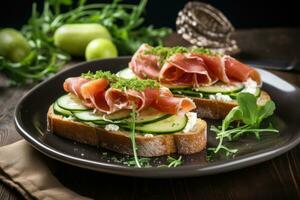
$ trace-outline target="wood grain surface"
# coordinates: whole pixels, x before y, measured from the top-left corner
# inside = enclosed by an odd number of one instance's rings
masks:
[[[276,158],[251,167],[246,168],[227,173],[202,177],[174,179],[152,179],[132,178],[99,173],[82,169],[55,161],[56,165],[55,169],[53,173],[64,185],[81,194],[97,199],[144,199],[148,200],[157,199],[187,199],[191,200],[208,199],[212,199],[216,200],[221,199],[285,199],[289,200],[300,199],[300,144],[290,151]],[[299,39],[300,29],[258,29],[238,31],[235,36],[242,50],[242,55],[255,55],[286,59],[300,59]],[[12,143],[22,138],[15,129],[13,121],[13,114],[15,106],[18,101],[28,90],[31,86],[21,87],[9,87],[4,84],[3,78],[0,78],[0,146]],[[23,198],[16,191],[4,185],[0,181],[0,199],[9,199],[14,200]],[[284,72],[272,71],[278,75],[300,87],[300,73]],[[181,44],[185,43],[178,36],[174,35],[166,41],[170,44]]]

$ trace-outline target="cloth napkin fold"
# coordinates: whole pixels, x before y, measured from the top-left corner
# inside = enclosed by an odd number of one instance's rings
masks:
[[[51,172],[48,165],[45,161],[45,157],[44,157],[38,152],[29,145],[25,140],[22,140],[17,142],[0,148],[0,180],[4,183],[16,189],[26,199],[33,199],[33,198],[45,200],[63,200],[67,199],[78,200],[87,200],[88,198],[79,195],[63,186],[55,177]]]

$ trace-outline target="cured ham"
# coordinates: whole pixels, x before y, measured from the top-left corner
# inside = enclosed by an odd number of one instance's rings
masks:
[[[154,48],[144,43],[135,54],[129,64],[130,67],[134,73],[142,79],[146,77],[157,79],[162,83],[169,85],[185,85],[195,87],[211,85],[218,81],[230,84],[232,82],[243,82],[250,78],[255,81],[256,81],[259,86],[261,83],[261,79],[258,71],[251,67],[227,55],[223,56],[204,53],[194,52],[193,51],[182,53],[176,53],[166,59],[162,67],[159,66],[158,60],[162,59],[157,55],[146,53],[144,53]]]
[[[161,88],[160,91],[160,93],[158,97],[153,103],[153,107],[159,110],[163,110],[167,113],[170,114],[185,113],[190,111],[196,108],[196,106],[193,101],[189,98],[174,97],[170,90],[166,88]]]
[[[184,98],[174,97],[168,88],[160,88],[156,87],[152,88],[148,87],[141,91],[139,91],[132,89],[122,89],[111,87],[109,81],[103,78],[99,79],[91,80],[80,77],[67,78],[64,84],[64,89],[69,92],[77,96],[82,100],[85,105],[89,107],[108,114],[124,109],[132,109],[133,103],[136,107],[136,111],[140,111],[149,107],[153,107],[164,113],[171,114],[184,113],[190,111],[196,107],[192,100],[188,98]]]
[[[152,47],[146,44],[142,44],[134,55],[130,63],[129,62],[129,66],[135,74],[139,77],[143,79],[147,77],[148,78],[154,79],[158,79],[159,75],[160,69],[158,61],[158,57],[154,55],[148,54],[147,55],[147,51],[148,51],[154,47]]]
[[[215,76],[211,73],[204,61],[201,57],[190,54],[175,54],[169,58],[163,66],[160,72],[159,77],[160,82],[172,85],[184,85],[189,86],[198,87],[202,85],[210,85],[217,80]]]
[[[227,76],[232,79],[243,82],[250,78],[258,83],[259,86],[261,83],[261,79],[260,75],[257,70],[248,66],[249,65],[244,64],[233,58],[229,56],[224,56],[223,59],[224,59],[224,63]]]
[[[226,73],[224,62],[224,58],[223,60],[222,57],[218,56],[214,56],[205,54],[195,54],[195,56],[200,57],[201,57],[207,66],[209,66],[209,68],[212,74],[220,80],[226,83],[229,83],[230,81]]]
[[[157,98],[159,94],[159,90],[157,89],[146,88],[144,91],[140,92],[141,91],[130,90],[122,91],[124,90],[113,88],[111,88],[106,91],[105,98],[110,108],[111,113],[121,109],[132,109],[132,107],[133,103],[136,107],[136,110],[139,111],[150,106],[155,99],[157,99]]]
[[[225,55],[226,56],[221,56],[202,54],[197,54],[194,56],[198,56],[202,58],[207,66],[216,77],[223,82],[228,83],[235,81],[243,82],[250,78],[255,81],[259,84],[261,84],[261,79],[259,74],[258,71],[251,67],[247,65],[242,63],[235,59],[229,56]]]
[[[89,80],[85,78],[79,77],[71,77],[67,79],[66,79],[63,85],[64,90],[67,92],[69,92],[77,96],[81,99],[83,98],[81,94],[81,92],[80,90],[82,85],[88,82],[89,82]]]
[[[106,79],[102,79],[91,80],[88,82],[82,85],[80,90],[82,97],[82,98],[87,106],[92,108],[96,108],[98,110],[102,112],[108,112],[111,110],[110,109],[107,103],[104,98],[105,92],[109,84],[109,81]]]

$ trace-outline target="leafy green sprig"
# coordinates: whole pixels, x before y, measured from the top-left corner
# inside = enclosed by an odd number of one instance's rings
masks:
[[[11,84],[15,85],[18,84],[25,84],[34,82],[43,79],[51,74],[55,73],[55,72],[71,58],[66,54],[60,50],[55,47],[52,42],[53,38],[48,34],[49,26],[46,25],[50,22],[53,17],[53,14],[47,1],[44,5],[44,10],[42,14],[38,14],[36,4],[33,4],[32,11],[32,15],[27,25],[24,25],[21,32],[27,40],[31,48],[31,52],[20,62],[15,63],[3,57],[0,57],[0,61],[1,69],[10,79]]]
[[[117,46],[120,55],[128,55],[133,54],[142,43],[148,43],[155,46],[162,44],[162,39],[167,35],[171,33],[171,29],[167,28],[153,28],[153,26],[143,26],[144,20],[142,16],[148,0],[141,0],[138,5],[126,4],[122,4],[120,0],[115,0],[111,3],[105,3],[89,4],[85,5],[85,1],[79,4],[79,8],[71,9],[67,12],[57,15],[50,24],[51,31],[55,30],[63,24],[82,23],[98,23],[104,26],[108,29],[112,36],[113,41]]]
[[[168,156],[167,160],[169,169],[171,167],[177,167],[181,165],[182,165],[183,161],[182,160],[182,156],[179,156],[178,159],[174,158],[170,156]]]
[[[107,3],[91,4],[85,5],[86,0],[79,0],[78,4],[75,9],[72,0],[45,0],[44,7],[42,13],[38,13],[36,3],[32,5],[32,14],[27,24],[23,26],[21,32],[29,42],[33,52],[27,56],[22,62],[14,63],[3,57],[0,57],[0,70],[4,72],[11,80],[11,84],[25,84],[41,80],[58,71],[66,62],[70,60],[70,56],[54,46],[54,40],[53,36],[56,29],[65,24],[78,23],[98,23],[103,25],[108,29],[112,36],[114,42],[117,46],[120,55],[128,55],[134,53],[142,43],[146,42],[152,45],[161,45],[163,38],[172,31],[168,28],[155,28],[143,25],[144,20],[142,16],[147,2],[147,0],[141,0],[138,5],[122,4],[120,0],[114,0],[113,3]],[[61,11],[62,5],[68,11],[63,13]]]
[[[136,137],[135,128],[136,115],[135,104],[132,104],[132,111],[130,115],[131,115],[132,121],[130,125],[131,129],[130,137],[132,145],[132,149],[134,157],[134,159],[135,163],[138,168],[141,168],[142,165],[140,164],[139,159],[137,153],[138,146],[137,148],[135,137]]]
[[[173,167],[177,167],[183,164],[182,157],[183,156],[179,156],[178,158],[171,157],[173,156],[168,156],[166,160],[166,164],[159,165],[158,167],[166,167],[170,168]]]
[[[253,95],[249,93],[240,93],[237,97],[238,106],[232,109],[225,118],[222,123],[221,127],[211,126],[211,130],[216,133],[216,138],[219,142],[216,148],[209,148],[209,150],[213,150],[214,153],[218,153],[220,150],[224,150],[227,156],[238,152],[238,149],[232,149],[224,145],[225,140],[229,141],[233,141],[246,134],[254,134],[258,140],[262,132],[273,132],[278,133],[279,131],[277,129],[273,128],[271,124],[266,128],[261,128],[262,121],[272,115],[275,109],[275,104],[272,100],[267,101],[264,105],[257,105],[257,98]],[[232,123],[237,123],[237,125],[233,127]]]

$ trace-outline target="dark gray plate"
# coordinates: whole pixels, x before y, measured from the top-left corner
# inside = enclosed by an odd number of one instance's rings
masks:
[[[159,168],[155,167],[139,169],[127,166],[121,163],[128,158],[123,155],[110,152],[106,155],[105,150],[78,143],[62,138],[50,133],[46,129],[46,113],[48,108],[60,95],[64,94],[62,86],[65,79],[71,76],[77,76],[84,72],[99,70],[108,70],[116,72],[126,66],[130,58],[128,57],[121,57],[114,59],[109,59],[82,63],[62,72],[47,80],[41,83],[28,92],[20,101],[15,112],[15,124],[20,134],[38,150],[47,155],[57,160],[81,167],[104,172],[122,175],[142,177],[178,177],[214,174],[233,170],[259,163],[279,155],[289,150],[295,146],[300,142],[300,131],[299,120],[300,106],[299,102],[300,96],[300,89],[283,80],[277,76],[266,71],[260,70],[264,81],[263,89],[267,91],[276,103],[277,107],[276,113],[271,120],[274,126],[280,130],[280,134],[267,134],[259,141],[252,136],[245,137],[236,142],[230,144],[240,149],[239,153],[233,158],[229,158],[221,155],[216,157],[209,161],[207,159],[206,152],[185,156],[183,157],[184,163],[182,166],[175,168]],[[151,160],[152,165],[156,166],[164,163],[166,157],[159,157]],[[208,147],[216,144],[212,133],[208,133]],[[209,124],[220,124],[220,121],[209,121]]]

